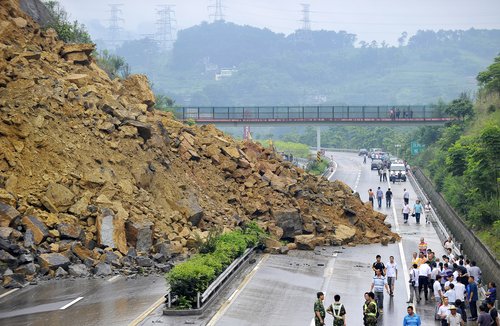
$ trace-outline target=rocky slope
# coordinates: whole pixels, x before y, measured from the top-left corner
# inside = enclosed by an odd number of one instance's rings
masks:
[[[20,10],[16,0],[3,0],[0,9],[0,276],[5,287],[21,286],[38,277],[105,275],[118,271],[129,273],[151,268],[167,270],[173,256],[186,254],[194,250],[197,239],[206,237],[209,230],[215,227],[234,228],[252,219],[278,239],[287,239],[295,243],[289,246],[309,249],[318,244],[350,244],[391,241],[397,238],[384,224],[385,217],[361,202],[346,185],[314,177],[282,160],[271,150],[252,143],[238,143],[212,126],[190,127],[176,121],[169,115],[154,109],[154,98],[145,76],[133,75],[124,80],[112,80],[96,65],[91,56],[93,44],[62,44],[53,30],[43,30]],[[280,242],[269,240],[267,245],[279,247]]]

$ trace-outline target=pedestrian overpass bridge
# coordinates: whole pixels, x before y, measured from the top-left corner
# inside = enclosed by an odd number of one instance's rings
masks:
[[[435,106],[415,105],[405,106],[260,106],[238,107],[180,107],[175,109],[175,114],[178,119],[184,121],[192,121],[198,124],[209,124],[239,126],[261,125],[265,124],[274,125],[314,125],[318,126],[338,124],[351,125],[385,125],[389,126],[408,125],[442,125],[454,119]]]

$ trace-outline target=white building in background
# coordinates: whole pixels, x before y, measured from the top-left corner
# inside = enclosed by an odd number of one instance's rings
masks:
[[[232,77],[231,76],[235,73],[239,71],[234,67],[232,68],[222,68],[221,67],[220,72],[215,74],[215,80],[218,81],[224,78]]]

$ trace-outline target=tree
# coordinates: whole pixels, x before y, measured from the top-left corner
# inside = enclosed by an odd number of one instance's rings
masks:
[[[490,91],[496,92],[500,92],[500,54],[494,59],[494,63],[489,66],[486,71],[480,72],[476,78],[480,86],[485,88]]]
[[[91,38],[86,29],[85,25],[81,24],[76,20],[72,22],[69,21],[68,13],[65,10],[59,3],[58,1],[45,1],[44,4],[48,10],[52,18],[52,20],[47,24],[46,28],[52,28],[56,31],[58,35],[61,40],[67,43],[90,43],[92,42]]]
[[[452,101],[448,106],[445,111],[449,115],[456,117],[463,120],[464,122],[467,117],[472,117],[474,114],[473,108],[473,104],[468,94],[464,92],[462,92],[459,98]]]
[[[126,78],[130,73],[130,68],[123,58],[117,55],[113,55],[106,50],[104,50],[97,55],[97,63],[108,75],[112,79],[117,77]]]
[[[407,40],[408,34],[405,30],[398,39],[398,43],[399,47],[401,47],[405,46]]]

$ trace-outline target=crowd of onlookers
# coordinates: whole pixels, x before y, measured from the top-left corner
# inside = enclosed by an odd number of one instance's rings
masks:
[[[482,280],[482,272],[475,262],[453,253],[453,243],[451,238],[445,241],[444,246],[447,253],[439,259],[432,250],[427,248],[427,244],[422,237],[419,244],[419,251],[413,253],[412,264],[410,271],[410,297],[408,303],[413,302],[415,296],[418,304],[422,299],[422,291],[426,302],[434,301],[436,308],[436,319],[441,321],[441,324],[447,326],[464,325],[468,320],[477,321],[478,325],[500,326],[496,304],[497,294],[495,282],[489,282],[484,293],[484,300],[480,300],[480,295]]]

